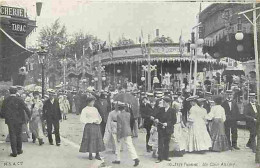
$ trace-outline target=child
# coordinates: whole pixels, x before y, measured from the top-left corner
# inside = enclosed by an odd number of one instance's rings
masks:
[[[182,157],[184,153],[185,147],[185,141],[184,130],[185,126],[182,119],[182,113],[180,111],[180,104],[174,104],[172,108],[176,110],[176,116],[177,120],[175,125],[174,126],[174,131],[173,135],[170,145],[171,146],[173,147],[170,149],[170,153],[172,153],[172,156],[177,156]]]
[[[152,146],[153,152],[152,156],[153,158],[157,158],[158,146],[158,138],[157,125],[158,124],[154,123],[151,128],[150,133],[150,138],[148,144],[150,146]]]

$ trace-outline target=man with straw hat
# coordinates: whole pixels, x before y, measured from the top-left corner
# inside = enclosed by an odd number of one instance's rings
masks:
[[[260,113],[260,109],[258,105],[256,103],[257,98],[255,93],[250,93],[249,96],[249,102],[246,106],[245,104],[243,115],[244,114],[246,121],[247,128],[249,129],[250,135],[249,139],[246,145],[246,147],[247,147],[251,148],[254,153],[256,153],[256,130],[257,114],[259,114]]]
[[[237,104],[234,99],[234,94],[232,90],[226,90],[227,98],[222,104],[222,106],[225,110],[226,117],[225,126],[225,131],[229,144],[232,148],[233,149],[237,150],[241,149],[237,146],[238,133],[237,128],[237,122],[238,118],[240,115],[239,109]],[[230,131],[231,133],[231,138],[230,135]],[[229,140],[231,139],[232,141]]]
[[[163,101],[164,107],[160,108],[158,113],[156,116],[154,121],[157,123],[158,123],[158,160],[155,162],[158,163],[164,161],[162,160],[171,161],[169,158],[169,145],[171,137],[174,131],[174,125],[176,122],[176,113],[170,106],[172,101],[170,97],[166,96],[163,99]]]
[[[59,146],[61,141],[60,139],[59,126],[60,128],[59,121],[62,119],[61,112],[58,99],[54,98],[56,97],[56,94],[54,90],[53,89],[49,89],[48,91],[49,95],[49,99],[44,102],[43,109],[43,119],[46,120],[47,124],[48,139],[51,146],[52,144],[53,146],[52,131],[53,126],[54,128],[55,137],[56,145]]]

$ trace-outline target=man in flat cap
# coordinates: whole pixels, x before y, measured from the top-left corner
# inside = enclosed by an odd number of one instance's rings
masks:
[[[240,114],[238,106],[235,100],[234,101],[233,91],[231,90],[227,90],[226,92],[227,96],[226,100],[222,103],[222,107],[225,109],[226,119],[225,124],[224,122],[225,127],[225,131],[229,144],[232,148],[233,149],[239,150],[240,149],[237,145],[237,140],[238,136],[237,129],[237,121],[239,118]],[[230,131],[231,133],[231,138],[230,136]],[[231,142],[230,140],[231,139]]]
[[[155,122],[158,123],[157,129],[158,127],[158,160],[155,162],[158,163],[164,160],[169,161],[170,161],[169,156],[169,145],[171,136],[173,133],[174,129],[174,125],[176,122],[177,121],[176,116],[176,111],[170,107],[171,105],[171,98],[166,96],[166,97],[163,98],[163,101],[164,107],[158,109],[159,111],[157,115],[155,117]]]
[[[60,127],[59,122],[62,118],[61,113],[59,102],[57,98],[54,90],[50,89],[49,92],[49,99],[48,99],[44,102],[43,109],[43,120],[46,120],[47,124],[48,139],[51,146],[52,145],[53,145],[52,133],[52,129],[54,126],[55,139],[57,147],[58,146],[60,146],[60,142],[61,142],[60,138],[59,127]]]
[[[132,141],[132,134],[130,126],[130,121],[131,115],[129,111],[128,110],[127,105],[121,102],[117,102],[119,113],[117,116],[117,142],[116,151],[117,159],[111,163],[118,164],[120,164],[120,153],[122,142],[124,141],[127,146],[128,150],[130,153],[131,157],[134,161],[134,166],[138,166],[140,161],[138,158],[135,148]]]
[[[10,92],[10,96],[6,97],[3,102],[0,115],[3,118],[5,118],[5,122],[8,126],[10,138],[12,153],[9,155],[15,157],[18,155],[23,153],[22,146],[22,126],[25,122],[25,111],[29,118],[31,118],[31,114],[29,110],[23,100],[19,97],[17,97],[17,88],[15,87],[10,87],[9,92]]]
[[[244,114],[246,121],[247,128],[249,129],[250,135],[249,139],[246,145],[246,147],[247,147],[251,148],[254,153],[256,153],[256,130],[257,114],[259,114],[260,112],[260,108],[256,103],[256,94],[254,93],[250,93],[249,96],[249,103],[245,105],[243,114]]]

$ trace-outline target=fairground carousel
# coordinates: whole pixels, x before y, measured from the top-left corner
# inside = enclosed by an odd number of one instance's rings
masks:
[[[212,58],[209,54],[203,54],[202,49],[197,52],[196,56],[192,56],[190,52],[190,45],[184,42],[176,43],[169,42],[164,36],[160,37],[157,36],[154,40],[146,43],[134,44],[129,45],[128,40],[125,40],[125,45],[103,49],[94,53],[90,60],[93,71],[93,79],[90,80],[93,85],[98,88],[100,86],[103,90],[105,86],[118,87],[126,85],[132,87],[139,87],[146,92],[149,84],[148,78],[151,80],[150,84],[152,89],[157,88],[161,88],[174,89],[176,85],[180,85],[192,79],[195,74],[194,72],[195,58],[197,62],[197,71],[196,75],[201,76],[201,82],[207,76],[212,74],[213,70],[214,71],[226,68],[226,62],[221,60]],[[150,79],[149,77],[148,66],[150,63]]]

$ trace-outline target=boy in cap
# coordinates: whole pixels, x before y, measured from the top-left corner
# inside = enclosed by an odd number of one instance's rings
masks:
[[[6,97],[3,102],[1,110],[0,117],[5,118],[5,122],[8,126],[10,138],[10,140],[12,152],[9,156],[16,157],[18,153],[18,155],[23,153],[22,146],[22,125],[25,124],[25,111],[29,118],[31,118],[31,114],[29,110],[24,102],[21,98],[17,97],[17,88],[13,86],[9,88],[10,96]]]
[[[135,163],[134,166],[138,166],[140,161],[138,158],[135,148],[133,144],[131,135],[132,135],[131,129],[130,126],[130,117],[131,117],[129,112],[126,112],[127,106],[127,105],[121,102],[118,102],[118,110],[120,111],[118,115],[117,116],[117,140],[116,153],[117,157],[116,161],[111,162],[115,164],[120,164],[120,151],[122,142],[124,141],[127,146],[128,150],[129,151],[131,156]]]
[[[256,153],[256,130],[257,114],[259,114],[260,112],[260,108],[256,103],[256,97],[255,93],[250,93],[249,96],[249,103],[245,105],[243,114],[244,114],[246,121],[247,128],[248,128],[250,133],[250,137],[246,145],[246,147],[247,147],[251,148],[254,153]]]

